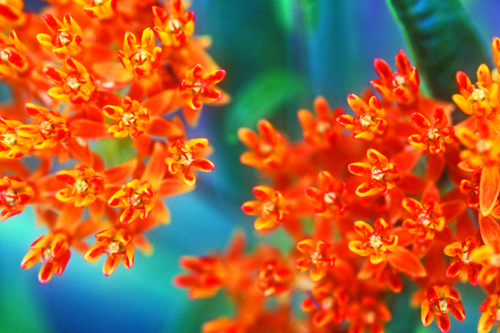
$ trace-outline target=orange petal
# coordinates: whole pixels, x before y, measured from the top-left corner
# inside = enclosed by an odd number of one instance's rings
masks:
[[[104,123],[98,122],[86,119],[80,119],[71,121],[69,128],[70,131],[73,136],[82,138],[87,139],[95,140],[108,137],[107,131],[109,127]]]
[[[497,221],[490,216],[484,216],[479,212],[479,226],[482,238],[485,244],[491,248],[495,248],[496,244],[500,241],[500,227]]]
[[[112,274],[119,264],[120,262],[121,256],[119,255],[110,255],[106,260],[103,267],[103,274],[106,276],[108,276]]]
[[[405,248],[399,246],[395,248],[394,252],[387,256],[388,261],[393,267],[399,271],[408,275],[412,278],[421,277],[425,277],[427,274],[425,268],[417,257],[412,252]]]
[[[50,260],[44,264],[41,268],[38,277],[40,283],[43,284],[47,283],[52,277],[54,272],[55,266],[54,268],[55,264],[56,263],[51,260]]]
[[[480,206],[481,214],[485,216],[489,215],[493,209],[497,200],[497,198],[500,192],[500,174],[498,168],[496,164],[492,164],[486,163],[482,169],[480,185],[480,194],[479,192]]]
[[[161,181],[164,177],[165,173],[167,169],[167,165],[165,161],[167,154],[166,150],[162,143],[156,142],[150,159],[142,176],[140,181],[145,181],[153,185],[153,189],[155,189],[160,185]]]

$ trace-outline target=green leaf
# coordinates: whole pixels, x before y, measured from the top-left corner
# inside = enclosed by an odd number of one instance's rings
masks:
[[[291,32],[294,22],[294,1],[288,0],[272,0],[273,7],[276,19],[278,26],[282,28],[286,32]]]
[[[471,23],[464,10],[463,6],[459,0],[386,0],[393,14],[398,21],[411,48],[416,60],[416,65],[421,76],[425,79],[431,93],[436,98],[450,101],[452,95],[458,92],[455,75],[458,70],[463,71],[473,78],[480,64],[489,62],[483,43]]]
[[[235,97],[233,102],[228,111],[228,116],[225,123],[225,136],[230,144],[238,143],[237,130],[242,127],[254,127],[258,120],[269,117],[276,113],[281,106],[295,96],[305,91],[306,85],[303,80],[296,75],[290,73],[283,69],[273,69],[260,74],[255,77],[251,80],[242,88],[240,93]]]

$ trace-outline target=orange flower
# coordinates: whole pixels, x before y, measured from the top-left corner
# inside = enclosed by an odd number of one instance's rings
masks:
[[[439,286],[435,285],[427,290],[426,297],[423,301],[421,307],[421,318],[424,326],[429,326],[435,317],[438,327],[443,333],[447,333],[450,329],[449,312],[458,320],[462,321],[465,320],[465,313],[457,291],[446,285]]]
[[[402,205],[413,217],[403,221],[403,227],[408,230],[409,233],[416,235],[418,240],[430,240],[434,238],[434,230],[439,231],[443,231],[445,224],[445,217],[442,217],[440,205],[433,197],[423,198],[423,204],[412,198],[408,197],[403,199]]]
[[[249,129],[245,128],[240,128],[238,131],[238,137],[251,151],[243,153],[240,158],[241,163],[255,167],[259,169],[271,169],[276,168],[281,165],[284,161],[287,153],[286,142],[280,133],[266,120],[263,119],[258,122],[257,126],[261,139],[256,133]]]
[[[472,257],[471,255],[474,250],[479,247],[479,242],[478,240],[467,237],[463,245],[459,242],[455,242],[446,246],[444,252],[448,257],[457,257],[451,261],[447,267],[446,272],[446,276],[449,278],[453,278],[457,276],[462,270],[465,266],[467,269],[468,276],[469,282],[473,285],[477,285],[479,281],[479,273],[481,269],[481,265],[472,262]]]
[[[34,191],[33,188],[20,178],[15,176],[4,176],[0,181],[0,208],[4,209],[0,213],[0,221],[4,221],[10,217],[23,212],[25,205],[29,204],[34,195]]]
[[[98,194],[100,194],[103,189],[103,179],[95,173],[94,169],[80,164],[75,166],[75,171],[63,170],[56,173],[56,178],[68,184],[68,188],[60,190],[56,193],[56,198],[63,202],[73,202],[76,207],[87,206],[91,204],[95,201]]]
[[[156,47],[155,42],[154,34],[152,29],[147,28],[143,31],[142,36],[141,43],[138,43],[134,34],[126,31],[123,44],[123,51],[118,51],[117,55],[124,68],[129,71],[133,72],[138,76],[145,76],[151,74],[159,65],[162,52],[161,47]]]
[[[24,5],[23,0],[4,0],[0,5],[0,29],[4,29],[10,25],[23,19],[24,15]]]
[[[374,297],[369,296],[361,298],[361,301],[357,301],[350,304],[346,313],[346,320],[352,323],[348,332],[365,332],[365,330],[372,332],[384,332],[384,323],[389,321],[391,318],[391,314],[384,302]]]
[[[413,102],[418,94],[420,79],[416,67],[412,67],[406,55],[403,50],[399,50],[396,56],[396,65],[398,72],[393,72],[387,63],[381,59],[374,59],[374,68],[381,79],[375,79],[370,81],[371,85],[381,93],[389,102],[396,101],[401,104],[408,104]]]
[[[145,132],[149,123],[149,111],[145,108],[141,108],[140,102],[133,100],[128,96],[125,96],[122,100],[122,107],[110,105],[106,105],[103,109],[104,115],[119,122],[109,127],[108,131],[113,137],[118,138],[126,137],[128,135],[134,139]]]
[[[494,293],[489,296],[481,305],[479,309],[482,313],[478,323],[478,333],[487,333],[491,331],[492,327],[496,322],[500,321],[500,301],[498,293]]]
[[[457,72],[456,77],[458,87],[461,93],[453,95],[453,100],[463,112],[469,115],[475,114],[478,117],[489,116],[492,112],[496,115],[498,106],[500,100],[498,83],[492,81],[490,70],[487,65],[483,64],[478,67],[477,76],[478,81],[475,86],[471,82],[468,76],[461,71]]]
[[[45,67],[43,71],[46,77],[58,85],[58,87],[53,87],[47,92],[49,96],[61,102],[66,103],[80,104],[88,102],[91,98],[96,90],[94,77],[88,73],[84,66],[73,58],[68,57],[65,61],[65,72],[52,67]]]
[[[395,181],[399,176],[398,167],[393,163],[389,163],[386,157],[374,149],[368,149],[367,154],[367,158],[371,164],[361,162],[348,164],[348,168],[351,173],[358,176],[370,176],[368,183],[362,183],[356,190],[356,194],[363,197],[366,196],[374,195],[378,193],[384,196],[386,195],[396,186]]]
[[[315,99],[314,104],[314,108],[317,118],[317,120],[310,111],[302,109],[298,111],[298,117],[302,128],[304,140],[310,144],[317,147],[333,147],[342,134],[342,130],[336,123],[337,118],[343,113],[343,109],[339,107],[335,109],[330,113],[330,107],[326,99],[320,96]]]
[[[392,253],[397,245],[398,237],[394,235],[391,235],[391,226],[382,218],[380,218],[375,221],[374,225],[375,229],[365,222],[361,221],[356,221],[354,224],[355,231],[360,235],[362,239],[350,241],[348,245],[351,251],[361,256],[366,256],[370,255],[370,262],[373,264],[377,264],[386,261],[388,254]]]
[[[125,207],[125,209],[121,215],[119,220],[124,224],[132,223],[139,215],[141,219],[146,219],[150,214],[153,208],[154,204],[153,198],[154,194],[150,184],[146,182],[142,183],[137,178],[122,185],[121,189],[116,192],[108,201],[109,206],[114,207]]]
[[[454,136],[454,128],[451,126],[447,126],[448,120],[444,111],[441,107],[435,110],[433,117],[433,125],[420,113],[412,113],[412,122],[422,134],[411,135],[408,139],[408,142],[414,147],[421,150],[428,150],[433,154],[437,154],[445,151],[445,144],[449,144],[453,142]]]
[[[27,71],[29,67],[29,63],[26,57],[27,50],[24,44],[20,40],[16,32],[12,29],[8,37],[4,34],[0,32],[0,77],[5,78],[11,78],[15,77],[17,73],[23,73]],[[0,9],[3,7],[0,4]]]
[[[312,201],[315,205],[315,215],[321,217],[332,217],[342,213],[347,209],[347,205],[339,200],[346,191],[346,186],[345,182],[340,182],[336,184],[331,174],[327,171],[321,171],[318,175],[319,184],[321,189],[317,189],[313,187],[308,187],[305,192],[308,199]]]
[[[457,165],[463,170],[472,172],[481,168],[481,175],[479,189],[479,205],[482,215],[486,216],[490,214],[496,204],[498,196],[500,192],[500,172],[498,166],[500,163],[500,140],[491,127],[491,124],[481,121],[478,125],[478,130],[477,134],[463,127],[458,128],[456,134],[460,142],[469,149],[460,151],[460,158],[462,161]]]
[[[269,260],[261,267],[258,273],[257,280],[257,284],[259,288],[263,291],[265,296],[273,296],[284,292],[289,289],[292,277],[290,269],[284,265],[279,265],[277,260]]]
[[[118,0],[76,0],[74,1],[83,6],[86,14],[92,18],[96,18],[100,20],[103,20],[111,18],[115,15]]]
[[[33,144],[32,139],[22,136],[17,133],[16,128],[24,125],[21,122],[0,117],[0,158],[19,159],[25,154],[29,152]]]
[[[186,105],[190,110],[199,111],[202,107],[203,103],[212,103],[218,101],[223,97],[223,93],[217,88],[213,86],[223,80],[226,74],[225,70],[219,69],[205,74],[202,65],[197,64],[186,72],[185,77],[180,84],[180,91],[183,92],[187,99]],[[192,121],[188,122],[191,124],[195,124],[199,116],[191,116]]]
[[[207,149],[209,143],[207,139],[192,139],[185,142],[182,140],[178,140],[170,146],[168,148],[170,155],[165,161],[168,167],[168,170],[171,174],[176,175],[184,182],[188,185],[193,186],[196,182],[196,176],[193,170],[197,170],[205,172],[210,172],[214,170],[214,164],[200,155]]]
[[[302,253],[306,254],[308,256],[299,258],[296,262],[296,266],[299,271],[303,272],[311,269],[310,274],[310,278],[314,281],[321,281],[326,275],[328,270],[333,268],[336,258],[332,253],[331,255],[332,246],[328,243],[324,241],[315,241],[312,239],[306,239],[297,243],[297,249]]]
[[[353,94],[347,95],[347,102],[357,115],[353,117],[349,115],[342,115],[336,119],[342,127],[353,133],[353,138],[371,141],[375,138],[375,135],[382,135],[387,125],[387,121],[382,117],[385,117],[385,112],[380,102],[376,96],[372,96],[367,104],[360,98]]]
[[[77,56],[82,50],[83,37],[82,36],[82,31],[80,27],[70,14],[66,14],[62,22],[52,15],[50,14],[44,14],[44,21],[51,32],[51,35],[41,33],[36,36],[39,43],[44,47],[55,54],[59,58],[63,58],[67,56]]]
[[[84,256],[84,260],[90,262],[97,260],[102,254],[106,253],[108,257],[105,262],[103,268],[103,274],[107,276],[111,275],[115,270],[119,264],[121,259],[124,266],[129,269],[132,268],[134,261],[134,257],[135,247],[132,241],[132,235],[124,229],[119,229],[112,227],[95,234],[97,242],[93,244]]]
[[[259,200],[245,202],[241,208],[245,214],[254,215],[261,215],[255,222],[254,226],[256,230],[272,230],[281,222],[285,219],[289,212],[287,206],[287,204],[282,194],[278,191],[266,186],[257,186],[253,188],[253,194]]]
[[[479,274],[479,280],[482,285],[486,285],[490,284],[493,280],[499,276],[500,268],[500,240],[496,239],[496,240],[486,245],[480,246],[473,251],[472,252],[472,261],[483,266],[483,267]]]
[[[173,281],[176,286],[182,288],[189,288],[188,297],[192,299],[210,297],[216,294],[219,289],[223,286],[226,273],[225,269],[221,262],[216,257],[197,257],[185,256],[180,259],[180,265],[185,269],[191,271],[189,275],[179,275]]]
[[[177,47],[185,43],[189,37],[193,34],[194,30],[195,14],[191,11],[185,12],[183,4],[181,0],[173,0],[170,4],[170,13],[168,13],[162,8],[154,5],[152,8],[154,16],[154,31],[156,35],[162,42],[166,46],[172,46]]]
[[[52,111],[37,105],[29,103],[25,105],[26,112],[38,123],[35,125],[21,125],[16,128],[16,132],[20,135],[24,137],[33,139],[33,148],[38,149],[51,148],[55,146],[59,143],[67,140],[69,136],[68,126],[66,118],[62,117],[59,112]]]
[[[477,209],[479,205],[479,185],[481,177],[481,170],[475,170],[471,176],[471,181],[464,179],[461,182],[459,188],[461,193],[465,194],[469,196],[466,200],[467,206],[472,209]]]
[[[315,286],[313,290],[308,295],[301,303],[301,309],[306,312],[313,312],[311,320],[313,325],[316,327],[322,327],[332,322],[338,325],[344,320],[346,310],[346,306],[349,296],[345,290],[341,287],[334,288],[333,284],[329,282]]]
[[[50,233],[46,235],[38,237],[30,246],[30,250],[23,259],[21,263],[21,269],[28,269],[35,265],[37,262],[42,261],[43,263],[39,273],[39,281],[43,284],[47,283],[52,277],[55,272],[58,276],[62,274],[70,258],[69,242],[67,236],[63,233]]]

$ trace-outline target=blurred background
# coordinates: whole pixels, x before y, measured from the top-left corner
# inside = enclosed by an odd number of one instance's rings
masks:
[[[54,277],[47,285],[40,285],[37,278],[39,266],[23,272],[19,266],[32,241],[47,231],[33,227],[34,221],[30,209],[0,225],[0,332],[87,332],[92,331],[199,332],[202,323],[222,315],[230,315],[233,309],[221,292],[215,298],[192,301],[187,299],[185,290],[176,289],[172,284],[173,277],[182,272],[177,263],[181,255],[201,255],[224,250],[235,230],[245,229],[251,244],[255,242],[252,219],[239,210],[242,203],[252,198],[251,188],[260,182],[252,168],[239,165],[239,155],[246,149],[237,141],[236,131],[240,125],[254,129],[259,118],[266,117],[293,139],[301,138],[296,113],[299,108],[311,109],[315,95],[324,95],[332,106],[346,106],[346,94],[359,94],[376,75],[372,66],[374,58],[383,58],[393,67],[396,51],[403,48],[415,64],[401,29],[383,0],[262,0],[240,1],[216,0],[193,0],[191,8],[196,14],[196,35],[212,35],[213,43],[209,53],[228,74],[220,86],[232,96],[232,102],[224,107],[204,107],[199,127],[189,132],[189,137],[208,137],[214,149],[211,159],[216,165],[214,172],[201,175],[195,191],[166,201],[171,211],[172,223],[147,234],[156,249],[151,258],[137,253],[133,269],[127,270],[121,265],[111,277],[102,276],[103,256],[95,265],[84,262],[82,257],[74,253],[63,275]],[[498,20],[500,5],[498,0],[462,0],[469,19],[477,30],[489,57],[492,36],[500,36]],[[388,299],[394,317],[387,327],[388,332],[415,332],[438,331],[434,322],[428,329],[420,326],[420,309],[410,309],[409,302],[412,287],[406,282],[403,294]],[[460,286],[468,319],[463,324],[452,323],[453,332],[473,332],[477,330],[478,306],[485,297],[480,289]],[[24,0],[28,10],[38,10],[43,2]]]

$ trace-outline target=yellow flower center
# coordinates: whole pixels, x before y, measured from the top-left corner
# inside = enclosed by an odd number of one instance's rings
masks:
[[[333,204],[334,203],[336,198],[336,194],[333,192],[329,192],[324,195],[324,199],[325,203],[329,204]]]
[[[325,121],[318,121],[317,125],[316,129],[317,128],[318,133],[323,134],[332,128],[329,122]]]
[[[78,193],[83,194],[87,193],[89,189],[89,184],[83,179],[80,178],[76,180],[73,186],[77,191]]]
[[[9,188],[4,192],[3,191],[2,197],[3,197],[5,202],[6,202],[11,206],[13,206],[17,204],[18,202],[18,197],[16,193],[13,189]]]

